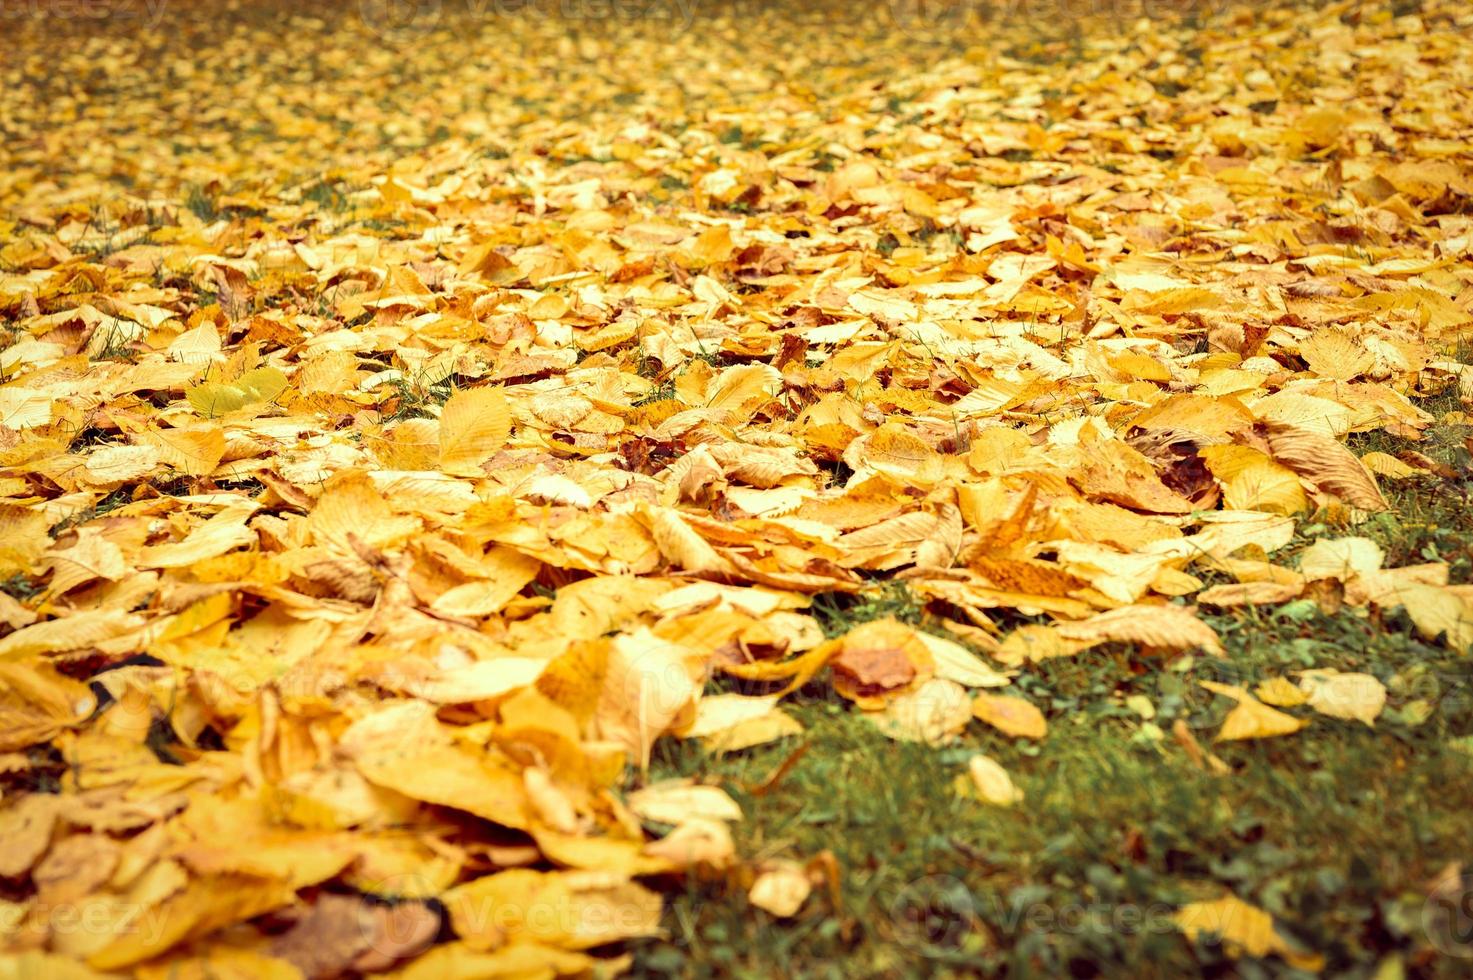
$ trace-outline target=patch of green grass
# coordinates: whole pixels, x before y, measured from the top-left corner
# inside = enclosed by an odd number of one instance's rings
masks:
[[[1382,479],[1378,481],[1391,509],[1350,530],[1354,533],[1374,539],[1386,551],[1388,567],[1432,561],[1447,561],[1453,582],[1466,582],[1473,578],[1473,472],[1473,461],[1464,443],[1473,433],[1473,427],[1442,422],[1447,413],[1461,409],[1455,390],[1421,401],[1418,406],[1438,420],[1415,440],[1380,430],[1351,436],[1347,444],[1359,457],[1375,451],[1395,456],[1414,451],[1453,471],[1454,476],[1427,474],[1405,479]]]
[[[304,190],[302,194],[302,200],[316,203],[320,208],[335,212],[342,212],[347,210],[352,206],[348,195],[334,183],[326,180],[320,180]]]
[[[217,198],[207,192],[204,188],[197,186],[191,186],[187,192],[184,199],[185,206],[202,221],[208,224],[217,220],[224,214],[223,210],[219,207]]]
[[[692,776],[719,781],[741,803],[747,818],[735,828],[743,856],[809,859],[829,850],[841,872],[838,903],[820,886],[793,920],[779,920],[751,906],[736,882],[693,886],[671,897],[663,940],[636,947],[636,972],[665,977],[1168,976],[1309,977],[1277,958],[1232,960],[1215,940],[1188,941],[1170,921],[1182,904],[1232,893],[1271,912],[1288,940],[1326,957],[1326,977],[1464,977],[1467,961],[1438,955],[1422,922],[1427,882],[1450,861],[1464,859],[1473,829],[1473,671],[1468,660],[1417,637],[1404,616],[1325,615],[1310,603],[1208,617],[1225,644],[1222,657],[1149,658],[1122,644],[1029,666],[1010,689],[1046,712],[1051,732],[1040,742],[1013,740],[975,721],[953,745],[937,748],[889,741],[848,704],[822,695],[788,704],[807,730],[800,736],[740,753],[709,757],[696,743],[665,740],[657,746],[650,777]],[[1311,667],[1366,671],[1387,685],[1391,701],[1375,728],[1293,709],[1310,727],[1290,737],[1212,744],[1232,702],[1199,686],[1202,679],[1246,685]],[[882,615],[920,624],[925,610],[901,585],[890,583],[861,594],[816,596],[814,613],[830,636]],[[1026,795],[1022,804],[1005,810],[960,798],[953,783],[978,751],[999,760]],[[1231,769],[1223,775],[1199,767],[1170,733],[1178,721]]]
[[[0,580],[0,591],[23,604],[45,591],[44,587],[34,582],[31,577],[23,573],[18,572]]]
[[[1469,499],[1473,481],[1420,478],[1385,488],[1394,510],[1373,517],[1353,531],[1377,542],[1385,552],[1387,567],[1442,561],[1448,563],[1450,580],[1459,584],[1473,579],[1473,503]]]
[[[102,345],[97,354],[93,356],[92,360],[102,360],[125,361],[131,363],[136,362],[138,358],[138,353],[133,347],[133,338],[113,322],[107,326]]]
[[[885,580],[857,593],[830,592],[817,594],[812,598],[811,613],[829,637],[842,635],[855,626],[873,620],[891,617],[912,625],[920,625],[924,615],[924,602],[899,581]]]
[[[116,489],[91,506],[78,511],[67,517],[51,528],[50,532],[53,537],[73,527],[88,523],[132,502],[133,487],[125,486]]]
[[[660,401],[675,399],[675,383],[673,378],[660,382],[650,389],[650,391],[632,403],[632,407],[642,407]]]
[[[455,391],[453,377],[431,383],[424,383],[408,378],[400,378],[390,383],[394,393],[394,408],[384,416],[384,423],[395,422],[412,418],[433,417],[434,413],[429,410],[431,406],[443,405]]]

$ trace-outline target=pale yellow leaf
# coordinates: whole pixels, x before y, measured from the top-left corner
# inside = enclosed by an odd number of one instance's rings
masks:
[[[1320,713],[1332,717],[1359,721],[1371,727],[1386,705],[1387,689],[1373,675],[1357,672],[1342,672],[1327,668],[1299,672],[1299,685],[1306,695],[1309,706]]]
[[[972,712],[976,718],[1010,736],[1041,740],[1047,734],[1048,726],[1043,714],[1036,706],[1020,697],[1008,695],[996,695],[984,693],[977,696],[972,705]]]
[[[995,760],[985,755],[978,754],[971,757],[968,763],[968,784],[964,784],[964,790],[982,801],[996,806],[1007,807],[1023,801],[1023,791],[1016,787],[1007,771]]]
[[[780,918],[788,918],[797,914],[811,893],[812,885],[808,874],[802,866],[792,861],[773,862],[757,876],[748,892],[748,900],[753,906]]]

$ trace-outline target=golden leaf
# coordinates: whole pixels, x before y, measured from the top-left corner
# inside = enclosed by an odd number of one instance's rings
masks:
[[[1201,686],[1216,693],[1232,698],[1239,703],[1230,711],[1216,737],[1216,741],[1224,741],[1266,738],[1295,733],[1306,726],[1307,722],[1281,712],[1260,702],[1242,688],[1203,680]]]
[[[0,751],[11,751],[47,741],[64,729],[78,725],[91,715],[97,704],[96,696],[88,685],[57,673],[51,666],[43,663],[0,662]]]
[[[977,695],[972,704],[972,712],[975,717],[1010,736],[1041,740],[1047,733],[1048,725],[1041,711],[1034,705],[1019,696],[984,694]]]
[[[1236,958],[1246,955],[1252,957],[1279,955],[1292,965],[1304,969],[1317,970],[1323,958],[1301,952],[1277,932],[1272,918],[1268,913],[1230,894],[1213,901],[1191,903],[1181,908],[1173,917],[1173,922],[1192,940],[1214,936],[1220,939],[1230,956]]]
[[[495,386],[458,391],[447,400],[440,415],[439,468],[450,475],[477,477],[484,475],[483,464],[504,446],[511,429],[511,408],[503,390]]]

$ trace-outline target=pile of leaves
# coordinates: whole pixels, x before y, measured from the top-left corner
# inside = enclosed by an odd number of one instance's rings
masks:
[[[1047,744],[1048,717],[1007,688],[1035,662],[1125,643],[1151,657],[1222,650],[1196,608],[1296,602],[1407,614],[1427,639],[1473,649],[1473,586],[1453,582],[1443,560],[1394,568],[1356,525],[1388,506],[1385,483],[1460,476],[1425,453],[1352,452],[1347,437],[1467,425],[1473,370],[1456,352],[1473,326],[1473,22],[1457,0],[1283,8],[1236,4],[1159,20],[987,21],[988,7],[862,18],[817,6],[699,11],[690,22],[452,8],[400,23],[322,5],[194,3],[155,22],[31,11],[0,91],[13,157],[0,182],[0,756],[6,963],[22,975],[555,976],[618,973],[627,941],[659,933],[662,888],[692,880],[735,883],[772,916],[792,915],[834,871],[809,854],[750,862],[731,845],[732,798],[700,782],[644,784],[652,744],[669,736],[728,753],[802,733],[781,699],[825,684],[893,737],[943,743],[974,723]],[[1217,740],[1286,736],[1325,716],[1373,725],[1387,696],[1374,676],[1312,669],[1249,689],[1205,682],[1236,704]],[[1313,968],[1260,911],[1230,896],[1182,909],[1180,928]],[[927,629],[887,617],[829,636],[815,608],[866,594],[899,582],[924,605]],[[997,761],[975,756],[958,785],[982,805],[1016,805],[1022,796]],[[1344,530],[1297,552],[1295,527],[1311,518]],[[1227,768],[1182,724],[1174,736],[1205,767]]]

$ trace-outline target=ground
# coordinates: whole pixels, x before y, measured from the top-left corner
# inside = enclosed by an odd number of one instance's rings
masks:
[[[1316,3],[1017,0],[843,2],[491,0],[33,0],[0,14],[10,54],[0,73],[0,708],[0,975],[281,976],[1139,976],[1460,977],[1473,970],[1473,626],[1473,19],[1457,0]],[[760,713],[774,737],[724,751],[713,705]],[[705,820],[695,804],[680,779],[728,793],[742,819]],[[1013,788],[991,797],[966,777],[979,755],[999,764]],[[753,884],[778,871],[803,894],[787,913]],[[881,731],[875,713],[911,703],[923,731]],[[995,695],[1028,714],[1022,728],[983,721]],[[1354,693],[1314,701],[1327,675]]]

